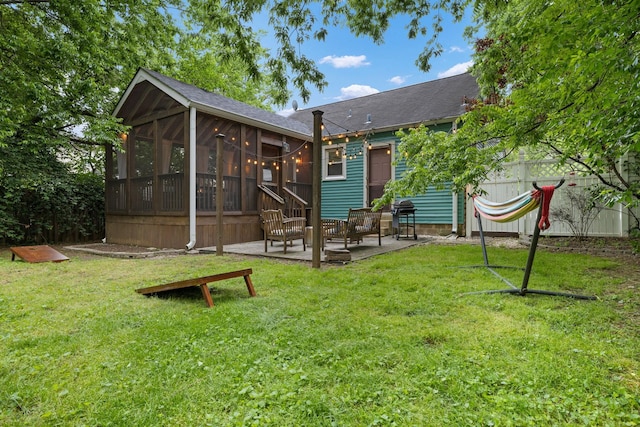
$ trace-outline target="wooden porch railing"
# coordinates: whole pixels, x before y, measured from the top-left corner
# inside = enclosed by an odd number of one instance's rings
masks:
[[[285,204],[285,210],[282,212],[288,217],[301,217],[306,218],[306,212],[308,203],[299,196],[289,189],[285,187],[283,188],[283,192]]]
[[[285,207],[285,200],[271,189],[268,186],[260,184],[262,185],[258,185],[259,193],[259,210],[274,210],[281,209],[284,213]]]

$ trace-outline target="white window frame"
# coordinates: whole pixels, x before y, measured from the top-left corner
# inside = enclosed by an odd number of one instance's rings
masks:
[[[323,164],[322,170],[323,180],[327,181],[336,180],[345,180],[347,177],[347,165],[346,158],[343,156],[339,157],[342,165],[342,175],[329,175],[329,163],[333,158],[335,161],[335,156],[332,157],[332,155],[336,150],[340,150],[343,154],[346,149],[346,144],[332,144],[323,146],[323,153],[322,157],[323,159],[322,166]]]

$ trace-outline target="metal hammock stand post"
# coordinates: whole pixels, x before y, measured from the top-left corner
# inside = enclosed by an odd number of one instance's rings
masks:
[[[476,196],[474,198],[475,215],[478,219],[478,223],[484,262],[484,265],[474,267],[484,267],[510,287],[508,289],[471,292],[465,294],[500,293],[506,293],[524,296],[529,293],[546,295],[559,296],[595,301],[596,297],[577,294],[533,289],[528,289],[528,283],[534,260],[541,227],[546,230],[551,225],[548,219],[549,207],[553,191],[563,185],[564,178],[555,185],[540,188],[534,181],[533,185],[535,189],[503,203],[493,203]],[[514,267],[493,265],[489,263],[482,225],[481,216],[490,220],[500,222],[509,222],[517,219],[534,210],[539,206],[534,233],[531,242],[527,261],[521,286],[517,287],[493,269],[500,268],[522,268]]]

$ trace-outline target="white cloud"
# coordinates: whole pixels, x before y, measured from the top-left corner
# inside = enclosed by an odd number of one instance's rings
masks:
[[[457,64],[445,71],[440,73],[438,73],[438,78],[443,78],[452,76],[464,73],[473,65],[473,61],[470,61],[466,62]]]
[[[341,56],[339,57],[331,55],[332,56],[326,56],[319,61],[320,64],[324,64],[327,63],[331,65],[336,68],[358,68],[358,67],[370,65],[370,62],[366,61],[366,55],[352,56]]]
[[[388,80],[392,83],[398,85],[404,84],[409,76],[395,76]]]
[[[339,100],[343,100],[355,98],[373,94],[379,93],[379,90],[367,85],[362,85],[354,84],[347,87],[341,88],[341,95],[335,99]]]
[[[449,52],[454,53],[452,52],[460,53],[464,52],[464,49],[460,47],[456,46],[452,46],[449,51]]]
[[[290,109],[286,109],[279,111],[277,111],[276,114],[286,117],[287,117],[293,114],[296,111],[292,108],[288,108]]]

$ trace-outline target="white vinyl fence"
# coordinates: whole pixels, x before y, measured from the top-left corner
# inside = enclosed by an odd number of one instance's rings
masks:
[[[533,181],[540,187],[555,184],[563,178],[566,180],[565,184],[555,191],[551,203],[550,214],[551,228],[541,233],[548,236],[570,236],[574,235],[570,227],[554,218],[554,210],[565,207],[571,211],[575,220],[579,221],[581,215],[569,199],[568,192],[576,192],[585,191],[590,186],[600,182],[594,177],[588,177],[570,176],[559,169],[556,162],[552,160],[525,161],[521,154],[519,162],[508,163],[503,172],[495,174],[481,186],[487,193],[484,198],[496,202],[507,201],[533,188]],[[629,228],[635,226],[635,220],[630,214],[629,210],[620,205],[616,205],[611,208],[604,207],[598,214],[588,230],[588,236],[608,236],[625,237],[629,235]],[[482,226],[484,233],[503,233],[523,235],[533,235],[538,210],[537,209],[522,218],[508,223],[501,223],[493,222],[483,218]],[[469,197],[467,201],[466,216],[466,229],[467,235],[475,234],[479,231],[477,218],[474,217],[473,201]],[[636,216],[640,214],[640,210],[634,210]]]

